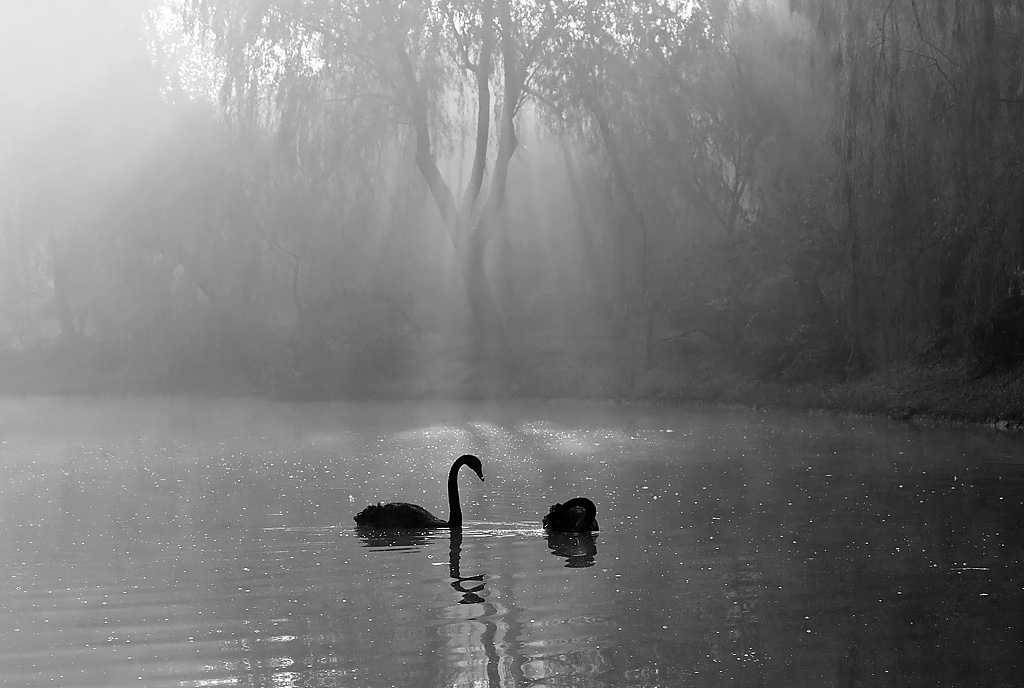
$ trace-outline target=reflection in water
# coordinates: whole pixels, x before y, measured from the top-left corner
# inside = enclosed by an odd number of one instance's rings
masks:
[[[571,568],[583,568],[593,566],[597,552],[596,540],[597,536],[593,533],[548,533],[547,538],[547,544],[552,553],[567,560],[566,567]]]
[[[450,587],[464,595],[458,604],[476,604],[485,602],[484,598],[476,594],[484,589],[484,573],[473,576],[463,577],[460,571],[461,547],[463,538],[461,530],[453,529],[450,536],[449,567],[450,576],[453,580]],[[480,584],[467,588],[463,586],[468,581],[478,582]]]
[[[357,526],[356,533],[365,547],[373,549],[384,549],[400,551],[417,551],[424,545],[431,540],[431,531],[425,530],[388,529]]]
[[[502,618],[509,612],[504,606],[488,601],[485,589],[487,574],[463,575],[461,569],[463,531],[457,528],[449,531],[449,586],[460,595],[455,605],[441,608],[441,616],[448,621],[439,628],[443,660],[448,667],[441,671],[443,685],[484,685],[493,686],[516,685],[510,676],[510,668],[516,661],[507,651],[513,641],[509,623]],[[435,530],[389,529],[357,527],[355,531],[363,546],[374,552],[392,552],[403,553],[414,558],[424,555],[428,557],[432,545],[441,541],[442,534]],[[400,604],[400,598],[387,597],[387,603]]]
[[[54,408],[0,399],[0,685],[183,688],[222,686],[709,686],[1024,685],[1024,578],[1024,470],[1018,437],[819,417],[652,408],[457,407],[442,421],[415,420],[426,406],[256,406],[234,418],[200,402],[63,402]],[[474,445],[495,462],[485,492],[474,490],[465,505],[489,525],[459,532],[354,530],[327,524],[351,523],[350,505],[383,493],[423,494],[433,509],[444,503],[420,477],[442,469],[443,457]],[[602,515],[620,525],[602,535],[600,563],[590,534],[547,534],[517,519],[547,510],[546,494],[569,485],[602,498]],[[23,432],[19,407],[56,426]],[[140,409],[155,418],[182,417],[166,432],[139,419]]]
[[[452,580],[451,587],[462,595],[458,605],[474,605],[468,612],[474,615],[448,625],[446,631],[456,643],[449,641],[448,646],[452,652],[450,661],[460,675],[457,684],[476,685],[483,683],[496,688],[503,685],[501,671],[502,659],[499,655],[497,644],[499,633],[507,637],[506,628],[499,628],[498,609],[481,594],[485,587],[485,574],[463,576],[461,572],[461,556],[463,537],[461,529],[452,529],[450,535],[449,558],[449,573]],[[486,677],[474,675],[474,663],[466,663],[465,651],[475,646],[482,647],[486,660]],[[507,647],[508,639],[502,645]]]

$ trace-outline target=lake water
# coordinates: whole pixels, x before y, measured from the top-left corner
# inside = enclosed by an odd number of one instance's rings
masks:
[[[1024,684],[1024,437],[977,430],[919,427],[869,420],[723,409],[508,403],[277,404],[176,399],[0,399],[0,684],[12,686],[803,686],[1019,686]],[[486,482],[462,472],[463,531],[357,533],[351,517],[370,501],[411,500],[446,518],[445,478],[451,461],[465,451],[482,457]],[[589,496],[598,506],[599,534],[546,536],[538,523],[550,504],[576,496]]]

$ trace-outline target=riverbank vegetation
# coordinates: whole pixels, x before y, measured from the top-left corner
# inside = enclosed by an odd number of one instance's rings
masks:
[[[131,392],[242,393],[308,398],[454,395],[722,401],[1019,424],[1024,414],[1024,51],[1024,9],[1010,0],[955,3],[738,0],[537,3],[518,0],[283,0],[257,3],[226,0],[102,1],[74,10],[36,2],[7,18],[0,81],[6,85],[0,163],[0,391],[11,393]],[[27,35],[42,58],[20,61]]]

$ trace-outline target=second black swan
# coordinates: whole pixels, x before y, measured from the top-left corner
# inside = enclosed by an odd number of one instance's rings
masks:
[[[596,518],[596,506],[590,499],[582,497],[577,497],[550,507],[549,513],[543,517],[542,524],[546,530],[559,532],[587,532],[600,530]]]
[[[484,480],[481,461],[478,457],[466,454],[460,457],[451,465],[448,478],[448,498],[450,510],[449,520],[445,521],[434,515],[420,505],[397,502],[367,506],[354,517],[357,526],[365,527],[422,529],[429,528],[461,528],[463,520],[459,497],[457,477],[461,466],[467,466],[476,473],[480,480]]]

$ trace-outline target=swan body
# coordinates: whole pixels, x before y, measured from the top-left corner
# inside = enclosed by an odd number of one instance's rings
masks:
[[[385,504],[369,505],[357,514],[354,518],[356,525],[363,527],[420,529],[439,528],[462,528],[462,512],[459,499],[457,476],[462,466],[467,466],[476,473],[480,480],[484,480],[481,461],[475,456],[466,454],[460,457],[451,465],[448,478],[448,498],[450,510],[450,518],[446,521],[432,514],[422,506],[401,502],[396,502]]]
[[[542,525],[546,530],[558,532],[587,532],[600,530],[596,518],[596,506],[591,500],[581,497],[577,497],[550,507],[549,513],[542,518]]]

